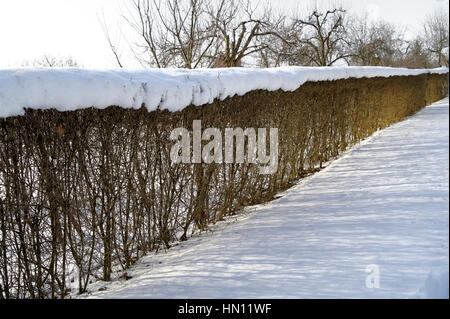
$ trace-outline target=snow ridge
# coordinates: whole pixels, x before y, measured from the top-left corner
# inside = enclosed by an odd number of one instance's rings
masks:
[[[124,108],[140,108],[144,103],[149,112],[159,108],[177,112],[190,104],[199,105],[211,103],[216,99],[223,99],[236,95],[243,95],[251,91],[261,89],[272,91],[280,89],[287,91],[294,91],[307,81],[329,81],[343,79],[418,75],[427,73],[440,74],[448,74],[448,68],[425,69],[412,69],[381,67],[291,67],[267,68],[266,69],[246,68],[189,69],[112,70],[91,70],[71,68],[35,68],[7,69],[0,70],[0,118],[24,114],[24,108],[41,109],[55,108],[60,111],[67,111],[91,107],[102,109],[115,104]]]

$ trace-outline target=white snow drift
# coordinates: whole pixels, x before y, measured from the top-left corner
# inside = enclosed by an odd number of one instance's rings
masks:
[[[158,108],[174,111],[179,110],[191,104],[200,105],[213,102],[215,98],[222,99],[238,94],[242,95],[252,90],[263,89],[271,91],[281,89],[287,91],[293,91],[308,81],[320,81],[368,77],[382,77],[416,75],[427,73],[449,73],[447,68],[415,70],[384,67],[281,67],[267,69],[233,68],[188,70],[184,69],[156,69],[136,71],[114,70],[86,70],[69,68],[51,69],[44,68],[32,69],[8,69],[0,70],[0,117],[23,115],[24,108],[43,109],[54,108],[64,111],[90,107],[103,108],[113,105],[117,105],[126,108],[140,108],[144,103],[149,112]]]

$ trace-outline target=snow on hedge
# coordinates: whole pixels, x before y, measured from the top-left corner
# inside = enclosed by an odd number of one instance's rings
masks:
[[[23,115],[24,108],[42,109],[55,108],[61,111],[73,110],[90,107],[103,108],[113,105],[117,105],[126,108],[140,108],[143,102],[149,111],[159,108],[174,111],[179,110],[191,104],[200,105],[213,102],[215,98],[222,99],[238,94],[242,95],[250,91],[259,89],[293,91],[308,81],[320,81],[368,77],[382,77],[416,75],[427,73],[449,73],[447,68],[416,70],[382,67],[280,67],[267,69],[238,68],[189,70],[185,69],[156,69],[135,71],[117,70],[90,70],[67,68],[8,69],[0,70],[0,117]]]

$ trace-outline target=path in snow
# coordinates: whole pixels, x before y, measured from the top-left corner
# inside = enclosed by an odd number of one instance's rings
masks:
[[[415,115],[374,135],[320,172],[284,193],[284,197],[265,205],[260,205],[244,219],[237,223],[227,224],[222,230],[193,238],[161,254],[147,256],[129,273],[134,278],[126,282],[117,281],[107,285],[107,291],[93,293],[92,297],[115,298],[391,298],[412,298],[433,271],[449,267],[449,108],[447,99],[427,107]],[[377,264],[380,274],[380,288],[366,288],[366,267],[371,264]],[[445,291],[448,297],[448,271]]]

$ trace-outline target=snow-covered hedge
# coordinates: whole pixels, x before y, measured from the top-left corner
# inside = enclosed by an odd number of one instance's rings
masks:
[[[211,103],[216,99],[222,100],[235,95],[243,95],[251,91],[262,89],[272,91],[280,89],[286,91],[294,91],[306,82],[328,81],[353,78],[374,77],[407,76],[425,74],[441,74],[448,73],[448,68],[417,70],[383,67],[281,67],[266,69],[228,68],[191,70],[181,69],[157,69],[141,71],[62,69],[12,69],[0,70],[0,117],[19,115],[24,113],[23,108],[42,109],[55,108],[61,111],[73,110],[90,107],[103,108],[113,105],[129,108],[140,108],[143,103],[150,112],[158,108],[177,111],[191,104],[200,105]]]
[[[266,201],[298,179],[321,168],[324,163],[338,156],[349,146],[383,128],[417,111],[426,104],[442,98],[443,88],[448,87],[448,79],[445,70],[421,71],[370,68],[318,69],[289,68],[269,70],[153,71],[140,73],[68,70],[9,70],[0,72],[0,178],[0,298],[26,298],[65,297],[71,288],[83,293],[93,277],[109,280],[114,268],[126,269],[147,252],[168,247],[176,240],[185,240],[194,231],[207,228],[208,224],[234,213],[245,206]],[[279,151],[277,171],[271,175],[260,175],[259,165],[245,162],[241,164],[171,164],[170,152],[173,143],[169,135],[174,128],[184,127],[191,132],[194,120],[201,120],[202,128],[213,127],[223,132],[226,128],[278,128]],[[363,78],[348,78],[350,73]],[[338,78],[342,80],[319,82]],[[102,109],[112,104],[120,105]]]

